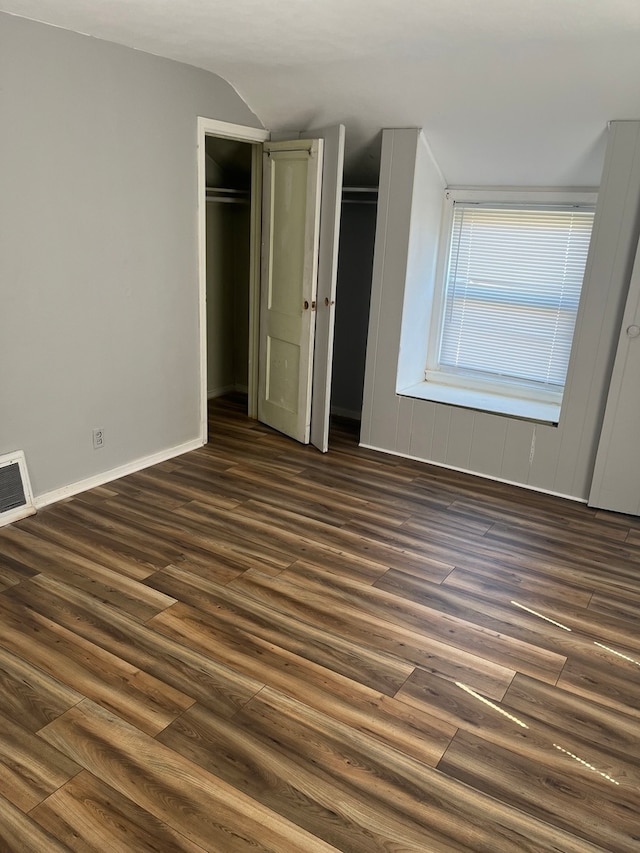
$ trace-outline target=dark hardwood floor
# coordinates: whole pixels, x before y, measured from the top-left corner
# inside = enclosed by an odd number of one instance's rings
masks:
[[[0,531],[0,849],[1,853],[234,851],[400,853],[559,851],[569,853],[640,851],[640,520],[595,511],[577,504],[357,448],[356,434],[345,425],[335,427],[329,455],[299,445],[244,417],[240,401],[225,399],[211,405],[209,446],[75,497]]]

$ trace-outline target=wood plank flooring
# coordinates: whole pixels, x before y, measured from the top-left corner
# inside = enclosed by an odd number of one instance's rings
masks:
[[[357,448],[357,435],[347,423],[334,426],[330,453],[324,456],[246,418],[241,399],[227,398],[210,404],[210,443],[204,448],[60,503],[0,531],[0,852],[5,853],[155,853],[352,851],[356,853],[535,853],[640,853],[640,520]]]

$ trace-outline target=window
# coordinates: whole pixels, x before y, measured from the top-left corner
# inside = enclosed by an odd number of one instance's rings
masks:
[[[572,193],[561,196],[548,192],[514,192],[447,191],[437,278],[433,302],[425,374],[419,390],[407,388],[409,395],[547,421],[558,422],[594,217],[594,194]]]

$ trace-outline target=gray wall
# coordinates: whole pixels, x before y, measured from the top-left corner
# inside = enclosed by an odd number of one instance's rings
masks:
[[[228,84],[213,74],[116,45],[0,13],[0,234],[3,238],[0,259],[0,453],[24,448],[36,497],[196,439],[199,434],[199,340],[197,254],[196,119],[198,115],[259,127],[257,118]],[[105,428],[105,448],[92,450],[91,429]]]
[[[640,225],[640,122],[613,122],[610,129],[592,241],[559,427],[545,425],[399,396],[395,392],[405,285],[414,281],[416,271],[428,269],[432,235],[425,236],[424,251],[415,246],[414,210],[431,207],[426,200],[418,204],[415,197],[440,191],[427,165],[428,150],[420,141],[419,130],[384,131],[383,148],[361,440],[364,445],[584,500],[589,490],[614,353]]]

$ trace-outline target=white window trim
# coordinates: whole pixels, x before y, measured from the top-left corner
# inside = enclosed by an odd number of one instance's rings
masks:
[[[597,195],[596,190],[514,189],[447,188],[444,194],[442,219],[435,275],[435,285],[430,320],[424,381],[396,391],[400,395],[553,424],[558,424],[563,394],[516,382],[470,379],[465,376],[432,369],[437,362],[441,317],[444,304],[444,282],[447,270],[453,218],[454,202],[467,202],[507,204],[546,204],[595,206]]]

